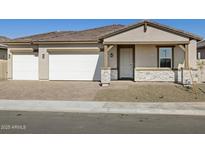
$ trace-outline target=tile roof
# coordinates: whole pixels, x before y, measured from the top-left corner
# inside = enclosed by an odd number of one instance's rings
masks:
[[[107,26],[96,28],[86,30],[78,31],[59,31],[40,34],[23,37],[14,39],[8,42],[45,42],[55,42],[72,41],[98,41],[98,37],[103,34],[121,28],[125,26],[121,25],[110,25],[108,26]]]
[[[72,31],[54,31],[56,32],[51,32],[39,34],[33,35],[22,37],[16,38],[9,41],[7,42],[29,42],[38,41],[38,40],[50,38],[59,36],[63,34],[64,33],[72,33]]]

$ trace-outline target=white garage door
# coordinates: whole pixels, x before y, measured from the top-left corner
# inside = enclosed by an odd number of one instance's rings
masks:
[[[102,56],[98,56],[101,55],[98,51],[98,53],[89,53],[91,52],[85,53],[80,52],[78,53],[68,53],[68,52],[65,54],[50,54],[49,57],[49,80],[100,80],[100,70],[102,62]]]
[[[13,68],[12,66],[13,72],[13,80],[38,80],[38,56],[36,56],[33,54],[13,54]]]

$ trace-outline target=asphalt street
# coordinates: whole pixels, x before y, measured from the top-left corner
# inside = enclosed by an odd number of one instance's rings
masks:
[[[133,114],[116,114],[84,113],[79,113],[57,112],[32,112],[10,111],[0,111],[0,133],[9,134],[15,133],[16,134],[67,134],[137,134],[173,134],[205,133],[205,116],[164,115],[155,115]]]

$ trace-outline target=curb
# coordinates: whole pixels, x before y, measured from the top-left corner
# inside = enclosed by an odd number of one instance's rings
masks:
[[[69,112],[92,113],[110,113],[133,114],[158,114],[181,115],[205,115],[205,102],[162,102],[158,103],[148,102],[143,103],[141,102],[113,102],[79,101],[52,101],[30,100],[0,100],[0,110],[9,111],[37,111],[60,112]]]

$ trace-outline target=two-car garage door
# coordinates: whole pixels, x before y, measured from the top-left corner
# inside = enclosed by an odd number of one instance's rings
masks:
[[[74,51],[76,52],[67,52],[61,53],[57,52],[50,53],[49,56],[48,70],[42,70],[44,71],[48,71],[49,76],[48,77],[49,80],[100,80],[100,69],[102,65],[102,55],[97,52],[78,52]],[[13,72],[13,79],[16,80],[37,80],[40,78],[38,73],[40,67],[38,61],[39,57],[31,53],[26,53],[22,54],[13,54],[13,64],[12,68]]]
[[[102,63],[102,59],[100,55],[99,57],[99,52],[68,52],[64,53],[60,53],[62,54],[57,53],[53,53],[49,55],[49,80],[100,80],[100,68]]]

